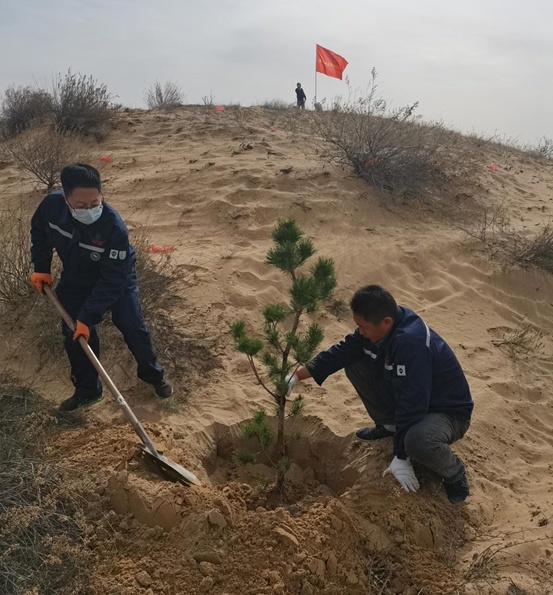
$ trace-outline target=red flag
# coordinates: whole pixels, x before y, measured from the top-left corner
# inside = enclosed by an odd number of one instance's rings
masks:
[[[317,44],[316,47],[316,71],[331,77],[337,78],[342,80],[342,74],[348,63],[343,57]]]

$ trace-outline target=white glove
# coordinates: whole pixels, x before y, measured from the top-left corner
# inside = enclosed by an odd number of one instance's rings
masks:
[[[299,381],[298,376],[294,373],[290,373],[286,376],[285,381],[286,381],[288,385],[287,386],[286,397],[288,398]]]
[[[409,459],[403,460],[395,456],[387,469],[383,472],[383,477],[391,472],[406,492],[415,492],[419,489],[420,485],[415,474],[411,463]]]

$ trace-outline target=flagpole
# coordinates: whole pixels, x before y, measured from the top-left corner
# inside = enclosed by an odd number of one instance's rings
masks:
[[[315,95],[314,104],[315,102],[314,108],[317,102],[317,45],[316,47],[316,54],[315,73]]]

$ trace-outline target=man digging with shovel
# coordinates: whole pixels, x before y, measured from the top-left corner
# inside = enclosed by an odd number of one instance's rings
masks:
[[[443,478],[445,490],[450,501],[456,504],[464,501],[469,494],[469,488],[463,463],[452,451],[450,444],[462,438],[469,427],[473,404],[468,384],[457,358],[445,341],[411,310],[398,306],[390,293],[377,284],[359,288],[350,303],[356,330],[339,343],[320,353],[304,366],[300,366],[288,379],[288,396],[299,381],[312,377],[320,386],[329,375],[343,369],[356,390],[375,426],[358,429],[355,436],[358,441],[367,442],[392,437],[394,458],[384,474],[391,473],[407,492],[419,490],[419,483],[411,463],[411,459],[431,469]]]
[[[31,227],[31,258],[35,271],[31,276],[31,283],[42,293],[44,284],[52,285],[51,264],[54,249],[60,258],[63,268],[56,292],[59,300],[75,322],[75,333],[62,320],[62,329],[65,339],[65,348],[71,367],[71,378],[75,387],[74,394],[60,404],[60,410],[69,412],[102,400],[102,386],[97,372],[77,341],[81,335],[99,358],[99,339],[95,327],[109,309],[114,324],[121,332],[138,365],[137,374],[140,379],[152,385],[158,398],[165,399],[173,393],[172,387],[164,378],[164,370],[157,360],[152,344],[149,330],[145,323],[140,306],[134,251],[128,240],[128,231],[120,215],[103,198],[100,174],[93,166],[77,163],[65,167],[61,173],[62,190],[51,193],[43,199],[32,218]]]

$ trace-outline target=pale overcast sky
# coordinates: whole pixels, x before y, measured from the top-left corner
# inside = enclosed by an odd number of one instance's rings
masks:
[[[465,0],[458,2],[444,0],[93,0],[0,0],[0,91],[10,85],[45,84],[58,72],[74,71],[95,76],[124,105],[144,107],[144,90],[154,82],[170,80],[179,84],[191,103],[202,103],[202,97],[212,92],[217,103],[240,102],[243,107],[278,97],[293,102],[296,82],[302,82],[310,103],[314,93],[315,43],[328,47],[348,60],[346,72],[354,87],[366,87],[372,66],[378,70],[381,95],[397,106],[420,101],[419,113],[427,119],[441,119],[449,126],[460,130],[503,134],[525,142],[553,136],[553,2],[549,0]],[[318,74],[318,99],[347,95],[346,83]]]

